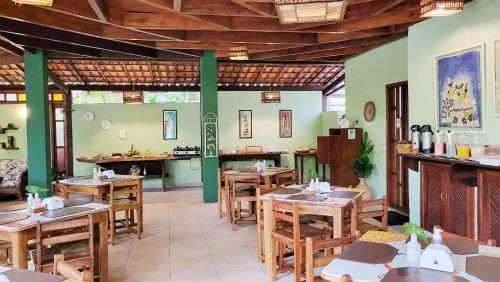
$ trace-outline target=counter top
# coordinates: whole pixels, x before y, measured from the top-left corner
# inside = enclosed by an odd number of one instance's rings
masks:
[[[471,166],[476,168],[496,171],[500,171],[500,167],[494,166],[484,165],[472,160],[468,159],[451,158],[443,156],[427,155],[421,154],[415,155],[417,154],[399,154],[399,156],[419,161],[425,161],[434,162],[445,163],[453,165],[460,165]]]

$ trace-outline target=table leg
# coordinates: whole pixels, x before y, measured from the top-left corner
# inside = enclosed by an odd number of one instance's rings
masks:
[[[272,276],[275,270],[276,266],[275,246],[271,234],[272,230],[271,217],[271,200],[263,200],[263,218],[264,218],[263,222],[264,236],[263,235],[264,241],[264,245],[265,267],[265,272],[270,276]]]
[[[333,211],[333,238],[340,238],[343,236],[344,222],[343,216],[344,212],[344,208],[335,208]],[[334,254],[340,254],[342,250],[340,247],[334,249]]]
[[[103,212],[99,214],[101,218],[99,222],[99,258],[100,280],[102,282],[108,282],[108,212]]]
[[[296,173],[298,170],[298,157],[296,153],[294,155],[294,166]],[[302,180],[300,178],[299,180],[300,182],[298,183],[303,184]]]
[[[93,194],[95,202],[99,203],[103,203],[103,197],[102,199],[103,192],[104,192],[102,187],[95,187],[93,190]]]
[[[324,164],[322,165],[323,175],[323,181],[326,181],[326,165]]]
[[[277,167],[281,167],[281,155],[279,155],[275,158],[274,162],[275,160],[275,166]]]
[[[319,178],[319,174],[318,165],[317,158],[315,155],[314,159],[315,157],[315,169],[317,173],[317,174]]]
[[[230,192],[229,177],[230,176],[226,175],[223,177],[225,178],[224,182],[225,190],[225,195],[226,211],[227,219],[228,223],[232,224],[232,216],[231,207]]]
[[[304,169],[304,158],[302,155],[300,158],[300,174],[301,184],[303,184],[303,183],[304,175],[303,177]]]
[[[272,177],[270,176],[266,176],[264,177],[265,187],[267,189],[272,188]]]
[[[27,269],[28,255],[27,245],[28,243],[28,231],[26,230],[12,233],[11,236],[13,259],[12,263],[14,268],[20,268]]]
[[[166,185],[165,168],[165,161],[162,161],[161,165],[162,183],[163,192],[167,191],[166,190]]]

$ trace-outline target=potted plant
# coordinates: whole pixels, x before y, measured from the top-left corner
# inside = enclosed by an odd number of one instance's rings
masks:
[[[370,158],[374,148],[373,141],[369,137],[367,132],[364,132],[361,142],[358,155],[353,164],[353,168],[356,176],[358,177],[360,181],[356,188],[359,188],[367,190],[363,196],[363,200],[370,200],[373,196],[373,192],[370,186],[366,183],[366,179],[371,176],[374,168],[374,166],[371,161]]]
[[[408,222],[403,225],[403,231],[404,235],[410,236],[413,233],[415,233],[417,237],[418,240],[423,243],[428,244],[428,239],[426,235],[425,236],[424,228],[423,230],[420,226]]]
[[[311,181],[317,178],[318,178],[318,172],[317,174],[316,170],[312,169],[309,169],[308,172],[308,177],[309,181]]]

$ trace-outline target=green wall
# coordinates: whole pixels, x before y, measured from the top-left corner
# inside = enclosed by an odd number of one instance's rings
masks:
[[[375,49],[349,60],[346,63],[346,113],[352,124],[357,120],[359,121],[359,126],[369,133],[374,142],[375,147],[373,160],[375,165],[375,171],[368,181],[374,191],[375,196],[378,197],[385,195],[386,191],[386,85],[408,80],[407,63],[407,49],[408,41],[406,37],[391,43]],[[363,115],[364,104],[369,101],[374,101],[376,109],[376,115],[374,120],[370,122],[365,121]]]
[[[0,150],[0,159],[26,159],[27,153],[26,125],[26,106],[23,104],[2,104],[0,107],[0,127],[6,127],[8,123],[12,123],[20,129],[12,131],[7,131],[6,134],[0,134],[0,142],[7,142],[7,136],[14,136],[15,140],[15,145],[21,149],[19,150]]]
[[[436,130],[436,98],[434,82],[435,72],[434,68],[435,62],[435,57],[452,52],[483,44],[485,48],[485,87],[484,92],[485,98],[483,107],[485,122],[485,129],[480,141],[486,144],[499,144],[500,136],[500,119],[493,116],[493,103],[495,88],[494,41],[500,40],[500,0],[476,0],[465,5],[464,11],[449,17],[430,19],[410,27],[408,48],[409,96],[409,124],[430,124]],[[418,173],[410,172],[410,204],[411,222],[420,223],[420,204],[419,191],[420,181]]]
[[[219,92],[219,117],[220,147],[226,152],[230,152],[239,148],[243,149],[246,145],[261,145],[264,150],[270,147],[287,147],[290,153],[282,158],[282,166],[294,167],[293,152],[297,147],[304,146],[312,148],[316,148],[316,137],[321,134],[321,127],[322,95],[320,91],[312,92],[303,92],[297,91],[291,92],[283,91],[281,94],[281,103],[277,104],[262,104],[260,92]],[[252,110],[253,128],[253,139],[239,139],[239,110]],[[279,138],[279,124],[278,120],[279,110],[292,110],[292,138]],[[314,161],[311,157],[306,163],[307,167],[304,171],[314,166]],[[240,163],[235,165],[248,165],[251,163]]]

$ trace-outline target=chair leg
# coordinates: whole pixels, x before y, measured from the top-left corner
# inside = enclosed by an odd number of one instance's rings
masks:
[[[217,211],[217,215],[220,220],[222,217],[222,210],[221,212],[222,206],[222,192],[220,188],[218,188],[218,196]]]
[[[114,211],[110,211],[109,214],[111,237],[111,244],[114,245],[115,243],[114,236],[115,238],[115,213]]]
[[[239,200],[237,203],[237,220],[241,220],[241,203]]]
[[[227,219],[228,223],[232,223],[232,221],[234,214],[232,208],[232,201],[229,189],[226,186],[225,193],[226,211]]]
[[[259,207],[257,207],[257,234],[258,239],[257,248],[258,258],[261,263],[265,262],[264,261],[264,257],[262,251],[262,227],[261,216],[261,212]]]
[[[126,210],[125,213],[125,227],[127,234],[130,233],[130,227],[129,223],[130,219],[130,214],[129,210]]]
[[[295,282],[301,282],[301,270],[302,254],[301,247],[299,246],[294,246],[294,270]]]
[[[287,246],[283,243],[279,243],[278,246],[278,267],[279,269],[283,269],[284,267],[284,258],[286,247]]]
[[[143,223],[143,210],[141,206],[138,210],[137,215],[137,231],[139,241],[142,237]]]

